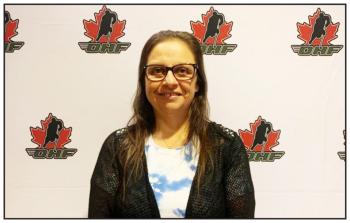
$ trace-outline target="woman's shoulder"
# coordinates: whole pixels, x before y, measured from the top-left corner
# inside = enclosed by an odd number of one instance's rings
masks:
[[[122,128],[115,130],[106,137],[103,143],[103,147],[106,149],[110,150],[114,150],[117,148],[116,145],[121,142],[121,141],[125,136],[126,135],[128,130],[130,127],[125,127],[123,128]]]
[[[210,137],[211,136],[222,141],[223,140],[226,142],[232,142],[240,139],[239,135],[233,130],[229,128],[215,122],[211,121],[209,124],[209,128],[208,128]]]
[[[228,165],[231,165],[233,160],[238,161],[236,160],[241,160],[246,159],[247,155],[247,152],[242,140],[239,135],[235,131],[231,129],[211,121],[210,126],[210,130],[216,139],[215,141],[220,149],[223,153],[223,159],[227,162],[224,162]]]
[[[127,130],[127,127],[123,127],[125,128],[122,128],[115,130],[111,133],[109,134],[105,140],[106,141],[115,141],[113,140],[121,138],[126,132]]]

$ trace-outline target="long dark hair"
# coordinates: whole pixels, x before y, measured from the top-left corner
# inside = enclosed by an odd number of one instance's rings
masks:
[[[120,149],[119,160],[123,170],[122,175],[122,180],[123,196],[125,199],[125,190],[132,176],[135,179],[141,176],[143,171],[144,147],[146,138],[151,134],[155,126],[155,118],[153,108],[146,97],[145,86],[145,80],[144,67],[147,63],[148,57],[151,51],[158,43],[171,39],[178,39],[184,41],[191,50],[195,57],[195,61],[198,66],[197,75],[197,83],[198,89],[190,106],[189,113],[189,131],[187,141],[192,140],[196,148],[199,148],[198,176],[198,188],[204,174],[208,168],[213,168],[212,149],[210,138],[208,136],[209,112],[209,107],[207,97],[207,82],[204,69],[203,56],[199,42],[192,34],[186,32],[172,31],[168,30],[156,33],[147,41],[143,48],[140,60],[138,74],[138,84],[136,94],[133,103],[133,111],[134,113],[129,121],[126,136],[122,141],[122,149]]]

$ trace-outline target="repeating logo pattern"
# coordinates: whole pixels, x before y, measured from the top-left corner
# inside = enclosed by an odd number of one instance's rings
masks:
[[[125,35],[126,20],[120,20],[118,14],[104,5],[98,12],[94,13],[94,20],[83,20],[83,23],[85,31],[84,35],[91,40],[88,42],[78,42],[81,49],[88,53],[102,53],[116,54],[126,50],[130,47],[131,43],[118,41]],[[302,40],[304,44],[291,46],[294,52],[301,56],[331,56],[342,49],[344,45],[333,45],[332,42],[338,38],[337,33],[341,22],[334,23],[331,16],[319,8],[312,14],[308,16],[308,22],[296,23],[298,34],[298,39]],[[201,15],[201,21],[190,21],[191,30],[200,43],[204,54],[209,55],[224,55],[235,50],[238,44],[227,44],[226,41],[230,38],[233,25],[233,21],[226,21],[224,14],[210,6],[210,9]],[[64,159],[75,154],[78,149],[70,149],[64,148],[64,145],[70,142],[69,136],[71,132],[71,128],[64,128],[62,120],[58,119],[50,113],[48,117],[42,123],[42,128],[35,128],[31,127],[32,141],[38,145],[38,148],[27,148],[26,150],[30,156],[36,159],[41,158],[54,159]],[[273,161],[282,157],[285,152],[271,150],[280,143],[278,143],[280,130],[274,131],[271,123],[267,122],[259,116],[255,122],[250,124],[250,130],[239,130],[239,133],[249,154],[250,161]],[[19,19],[12,19],[9,11],[4,11],[4,47],[6,53],[12,53],[20,49],[24,45],[24,41],[14,41],[13,38],[18,35],[17,28],[18,30]],[[345,152],[339,151],[338,154],[341,160],[345,160]]]
[[[41,121],[41,127],[30,127],[30,131],[32,136],[32,142],[39,146],[36,148],[26,148],[27,153],[35,159],[65,159],[69,156],[73,156],[78,150],[74,148],[66,148],[63,146],[72,141],[70,139],[72,128],[65,128],[63,121],[54,116],[50,113],[46,119]]]
[[[297,23],[298,32],[299,32],[298,38],[305,43],[301,45],[291,45],[294,52],[301,56],[331,56],[335,53],[337,53],[344,47],[341,45],[334,45],[330,43],[339,36],[335,35],[337,34],[340,23],[338,22],[334,24],[330,15],[318,8],[316,12],[311,16],[308,17],[310,23]]]
[[[116,54],[126,50],[130,47],[131,43],[127,42],[119,42],[118,39],[125,35],[124,31],[126,23],[126,20],[120,21],[116,12],[112,11],[105,6],[104,5],[99,12],[94,14],[95,20],[83,20],[84,27],[86,31],[84,35],[90,38],[90,42],[80,42],[78,43],[81,49],[88,53],[103,53]]]
[[[255,122],[250,124],[250,130],[239,130],[239,134],[247,150],[248,155],[250,161],[255,161],[272,162],[276,159],[280,159],[285,153],[284,151],[275,151],[271,149],[279,144],[278,140],[280,135],[281,130],[275,131],[271,123],[263,119],[260,115]]]
[[[238,44],[226,44],[224,41],[231,37],[230,33],[232,29],[233,22],[226,22],[224,15],[216,10],[212,7],[205,13],[207,14],[202,14],[202,21],[193,22],[195,21],[190,21],[191,29],[193,31],[193,35],[198,39],[201,44],[202,50],[205,55],[225,55],[229,52],[233,52],[237,45]]]
[[[24,42],[20,41],[13,41],[12,38],[17,35],[18,35],[17,31],[19,22],[19,19],[13,20],[11,18],[10,12],[6,11],[4,13],[4,26],[5,32],[4,39],[5,43],[4,44],[5,52],[8,53],[12,53],[16,50],[19,50],[24,44]]]

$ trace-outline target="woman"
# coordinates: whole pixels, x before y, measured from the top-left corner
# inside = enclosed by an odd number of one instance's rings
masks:
[[[255,207],[254,191],[246,151],[238,135],[231,130],[208,120],[207,85],[202,54],[200,45],[193,35],[185,32],[162,31],[155,34],[148,40],[143,49],[139,66],[138,86],[133,105],[134,113],[126,128],[115,131],[107,138],[102,147],[92,176],[89,203],[89,218],[232,218],[253,218]]]

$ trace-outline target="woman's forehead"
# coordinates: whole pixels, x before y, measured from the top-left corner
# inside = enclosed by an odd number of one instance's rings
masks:
[[[169,39],[156,44],[150,52],[148,56],[147,64],[164,63],[195,63],[195,56],[187,43],[181,40],[177,39]]]

